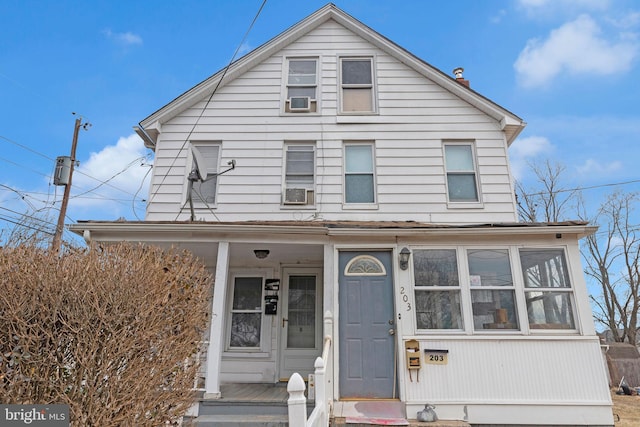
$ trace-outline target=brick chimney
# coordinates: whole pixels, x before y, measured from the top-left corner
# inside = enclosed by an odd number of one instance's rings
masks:
[[[464,69],[460,67],[457,68],[452,71],[456,78],[456,81],[465,86],[469,88],[470,88],[470,84],[469,81],[464,79],[463,76]]]

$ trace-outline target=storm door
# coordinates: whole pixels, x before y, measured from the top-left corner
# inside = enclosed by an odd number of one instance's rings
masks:
[[[395,398],[395,332],[396,328],[394,312],[392,272],[391,267],[391,252],[341,252],[339,258],[339,391],[341,399],[372,398]]]
[[[299,268],[295,269],[285,269],[283,278],[282,303],[279,330],[280,328],[280,380],[286,380],[296,371],[305,378],[314,371],[314,364],[316,357],[320,356],[322,351],[322,307],[321,278],[320,269],[310,269]]]

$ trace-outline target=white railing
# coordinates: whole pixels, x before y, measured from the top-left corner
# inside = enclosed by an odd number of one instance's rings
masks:
[[[311,414],[307,417],[305,390],[305,384],[300,374],[294,373],[289,380],[287,387],[289,395],[288,403],[289,427],[328,427],[331,410],[331,403],[333,400],[333,394],[331,385],[332,381],[332,373],[329,354],[331,349],[333,322],[331,313],[327,311],[324,316],[324,329],[325,333],[323,345],[322,357],[317,357],[314,364],[315,386],[315,406]]]

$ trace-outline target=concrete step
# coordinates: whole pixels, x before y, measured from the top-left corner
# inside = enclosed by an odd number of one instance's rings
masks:
[[[189,426],[197,427],[288,427],[288,419],[286,415],[215,415],[199,415]]]
[[[440,420],[433,422],[421,422],[414,420],[407,420],[408,424],[404,425],[410,427],[471,427],[469,423],[462,421],[454,421]],[[380,426],[389,427],[390,424],[360,423],[347,423],[346,418],[340,417],[334,417],[331,421],[330,426],[333,427],[382,427]]]

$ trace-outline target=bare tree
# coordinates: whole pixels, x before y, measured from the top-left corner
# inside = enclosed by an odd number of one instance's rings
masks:
[[[541,188],[537,190],[526,189],[521,181],[516,181],[516,196],[518,208],[518,214],[521,220],[527,222],[556,222],[565,220],[571,204],[576,202],[579,191],[575,189],[567,189],[562,186],[562,180],[565,167],[559,163],[547,159],[541,163],[530,163],[529,167],[536,176],[536,186]]]
[[[640,254],[640,230],[637,225],[631,224],[635,204],[639,201],[638,193],[621,193],[617,192],[609,196],[599,209],[594,221],[600,224],[600,231],[586,238],[582,253],[586,263],[585,273],[600,286],[601,295],[590,295],[595,308],[594,313],[595,320],[607,326],[611,332],[614,341],[635,344],[638,328],[638,312],[640,308],[640,274],[639,270]]]
[[[0,402],[12,404],[29,403],[58,403],[70,405],[71,426],[157,426],[177,421],[194,402],[194,383],[198,370],[197,355],[206,325],[212,278],[203,264],[188,253],[132,244],[118,243],[101,248],[71,249],[60,254],[42,247],[26,245],[0,248]]]

